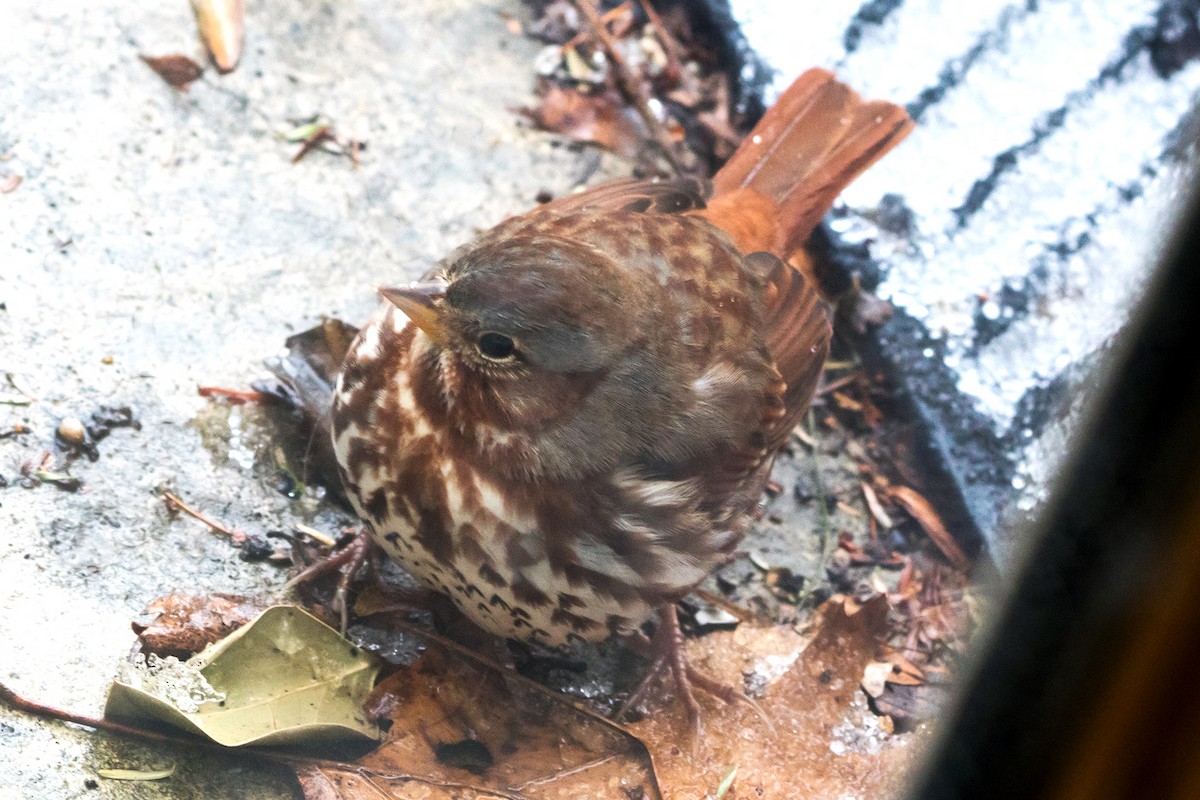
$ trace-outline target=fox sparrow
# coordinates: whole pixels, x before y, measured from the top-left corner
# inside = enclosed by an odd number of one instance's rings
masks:
[[[334,446],[348,496],[385,552],[430,588],[449,596],[467,617],[494,634],[551,645],[637,634],[641,623],[660,610],[659,662],[685,687],[691,674],[682,658],[673,604],[731,555],[757,506],[775,455],[810,402],[831,338],[827,310],[813,285],[803,244],[842,188],[907,134],[912,124],[902,109],[883,101],[866,102],[824,70],[809,70],[787,90],[712,182],[627,180],[604,184],[505,221],[444,261],[420,282],[379,290],[387,301],[352,344],[337,384],[332,419]]]

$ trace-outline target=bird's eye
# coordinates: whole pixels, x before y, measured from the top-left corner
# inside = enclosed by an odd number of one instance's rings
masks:
[[[485,357],[492,360],[503,361],[512,357],[515,351],[515,344],[511,338],[502,334],[493,332],[486,332],[481,335],[477,344],[479,352]]]

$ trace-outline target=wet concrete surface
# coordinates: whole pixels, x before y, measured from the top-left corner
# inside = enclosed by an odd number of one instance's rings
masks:
[[[171,518],[158,495],[165,488],[234,527],[259,535],[302,521],[334,533],[351,520],[311,494],[295,501],[277,492],[261,418],[253,408],[226,408],[197,396],[198,384],[246,387],[288,335],[330,314],[361,322],[375,305],[374,285],[414,277],[477,230],[530,206],[540,189],[563,194],[596,166],[595,156],[522,129],[508,109],[529,100],[536,44],[508,33],[501,14],[524,14],[517,2],[248,2],[246,53],[239,70],[221,78],[210,72],[183,95],[164,85],[136,55],[200,52],[187,2],[133,3],[8,2],[0,76],[0,172],[24,180],[0,205],[0,433],[22,424],[29,432],[0,437],[0,608],[0,680],[28,697],[84,713],[99,714],[108,680],[133,641],[129,623],[153,597],[172,591],[274,592],[287,577],[278,566],[243,562],[230,544],[192,520]],[[287,781],[236,760],[134,744],[0,711],[0,798],[288,797]],[[316,151],[294,167],[278,132],[319,111],[368,145],[356,170],[347,159]],[[99,445],[99,460],[67,463],[54,438],[61,417],[87,419],[102,406],[130,406],[142,429],[117,429]],[[83,484],[74,494],[47,484],[22,488],[22,464],[39,461],[51,452],[48,469],[67,470]],[[98,767],[153,768],[177,762],[176,776],[156,785],[94,780]],[[621,165],[603,158],[596,176],[625,174]]]
[[[239,550],[197,521],[169,514],[160,496],[165,489],[233,528],[261,537],[302,522],[334,535],[354,521],[311,487],[296,498],[284,494],[271,427],[263,410],[199,397],[198,385],[243,387],[267,375],[262,359],[283,353],[285,337],[330,316],[361,323],[375,306],[374,285],[414,278],[478,230],[529,207],[542,189],[558,196],[587,181],[628,174],[630,165],[522,128],[510,109],[530,100],[537,44],[508,33],[503,16],[528,13],[516,1],[324,4],[248,2],[246,54],[237,72],[220,78],[210,72],[185,94],[168,89],[137,57],[139,53],[201,55],[186,2],[141,6],[51,1],[14,3],[0,77],[0,176],[20,175],[21,185],[0,197],[0,583],[0,682],[41,703],[98,716],[109,681],[134,642],[129,625],[152,599],[172,591],[276,594],[288,576],[279,565],[242,561]],[[235,757],[121,740],[0,710],[0,799],[291,797],[288,777]],[[722,570],[723,588],[769,615],[779,608],[762,589],[762,567],[786,567],[810,590],[822,581],[821,563],[839,529],[866,530],[855,468],[838,441],[813,451],[798,444],[776,471],[783,489],[745,545],[755,555]],[[341,133],[367,142],[358,169],[345,157],[315,151],[295,166],[280,132],[319,112]],[[118,428],[98,444],[98,459],[71,458],[54,436],[63,417],[88,422],[103,407],[130,407],[141,428]],[[554,684],[582,698],[610,694],[618,672],[630,675],[630,656],[608,646],[589,652],[586,676],[553,677]],[[153,769],[177,767],[170,780],[145,785],[97,779],[100,768]],[[39,469],[79,479],[77,492],[26,479]]]

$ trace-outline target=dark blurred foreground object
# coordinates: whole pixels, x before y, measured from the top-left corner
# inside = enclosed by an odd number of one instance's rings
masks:
[[[1200,272],[1200,192],[1195,192],[1135,319],[1108,362],[1107,384],[1038,527],[1005,606],[997,615],[972,673],[965,678],[956,715],[940,732],[941,741],[910,797],[932,800],[946,798],[1154,798],[1160,800],[1200,798],[1200,696],[1193,685],[1200,644]]]

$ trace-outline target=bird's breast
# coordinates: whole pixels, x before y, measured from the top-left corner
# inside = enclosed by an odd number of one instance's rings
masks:
[[[480,452],[467,449],[460,435],[444,423],[444,409],[433,407],[417,371],[422,349],[401,314],[384,313],[362,331],[351,350],[337,388],[334,406],[334,449],[351,502],[385,552],[425,585],[450,597],[465,615],[485,629],[499,635],[553,645],[629,633],[654,610],[654,594],[642,594],[618,579],[580,563],[596,559],[597,552],[575,548],[575,531],[555,530],[547,505],[563,513],[559,520],[578,519],[585,511],[564,507],[581,501],[564,487],[520,481],[489,465]],[[615,552],[607,572],[621,572]],[[390,351],[397,344],[405,344],[402,357]]]

